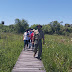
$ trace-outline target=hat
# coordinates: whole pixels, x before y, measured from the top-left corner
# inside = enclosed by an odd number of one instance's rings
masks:
[[[35,31],[35,29],[31,30],[34,31]]]
[[[42,28],[42,25],[39,24],[38,26],[37,24],[37,28],[39,26]]]

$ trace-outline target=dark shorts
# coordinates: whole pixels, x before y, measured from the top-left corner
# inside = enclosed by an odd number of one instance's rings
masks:
[[[28,41],[30,44],[30,39]]]
[[[24,48],[26,44],[28,48],[28,40],[24,40]]]

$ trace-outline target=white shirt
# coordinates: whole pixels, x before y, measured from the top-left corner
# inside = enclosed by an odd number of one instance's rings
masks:
[[[28,36],[26,31],[24,34],[24,40],[28,40]]]

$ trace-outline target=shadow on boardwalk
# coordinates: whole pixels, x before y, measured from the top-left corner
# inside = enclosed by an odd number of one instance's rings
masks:
[[[12,72],[46,72],[44,68],[43,64],[41,60],[37,60],[39,59],[33,57],[33,51],[30,49],[26,50],[27,51],[22,50],[22,51],[13,69]]]

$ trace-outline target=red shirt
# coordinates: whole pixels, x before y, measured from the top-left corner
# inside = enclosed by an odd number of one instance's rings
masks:
[[[31,33],[31,41],[32,39],[32,38],[34,34],[35,33]]]

